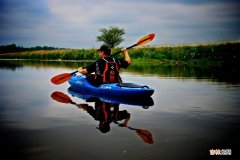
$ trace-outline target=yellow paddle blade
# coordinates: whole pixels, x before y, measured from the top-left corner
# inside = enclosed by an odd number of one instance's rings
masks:
[[[153,33],[151,34],[150,34],[144,37],[137,41],[136,46],[140,46],[146,44],[150,42],[155,38],[155,34]]]

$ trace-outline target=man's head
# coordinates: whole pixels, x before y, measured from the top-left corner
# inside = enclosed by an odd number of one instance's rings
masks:
[[[102,53],[102,51],[105,55],[110,56],[111,52],[111,50],[107,45],[103,45],[99,48],[101,49],[97,49],[99,50],[97,51]]]

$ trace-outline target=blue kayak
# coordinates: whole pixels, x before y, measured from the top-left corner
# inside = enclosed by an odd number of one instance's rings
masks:
[[[97,87],[92,85],[86,80],[86,76],[73,74],[69,80],[69,84],[74,88],[80,91],[86,92],[90,94],[101,95],[113,96],[130,97],[150,97],[154,92],[154,90],[148,87],[149,86],[134,84],[136,83],[119,83],[103,84]]]

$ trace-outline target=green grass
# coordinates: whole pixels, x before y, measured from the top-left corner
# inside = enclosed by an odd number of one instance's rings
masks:
[[[211,44],[193,45],[171,46],[148,47],[144,47],[134,48],[129,50],[130,56],[134,63],[144,63],[167,64],[189,64],[193,65],[204,64],[227,64],[225,63],[232,64],[240,64],[240,42],[229,42],[227,43]],[[95,60],[99,57],[96,49],[64,49],[60,50],[47,50],[31,51],[16,53],[12,53],[0,54],[0,59],[31,59],[37,60],[35,59],[42,60]],[[111,52],[114,53],[120,49],[118,47]],[[122,57],[121,53],[118,57]]]
[[[29,51],[24,52],[12,53],[0,54],[0,58],[9,59],[32,59],[37,60],[35,59],[48,60],[89,60],[96,59],[98,55],[97,53],[96,55],[96,50],[94,49],[87,49],[89,50],[81,49],[65,49],[61,50],[47,50]]]

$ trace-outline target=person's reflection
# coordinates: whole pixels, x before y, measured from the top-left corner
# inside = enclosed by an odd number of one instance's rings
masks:
[[[130,112],[129,114],[126,110],[120,111],[119,110],[119,104],[116,104],[105,102],[102,101],[97,98],[91,98],[86,101],[88,102],[95,102],[95,103],[94,107],[90,106],[87,104],[78,104],[77,106],[82,109],[88,112],[95,120],[99,121],[99,126],[97,127],[102,133],[106,133],[110,131],[110,124],[113,122],[120,121],[124,120],[125,121],[118,126],[126,127],[130,118]]]
[[[130,113],[129,113],[125,110],[120,111],[119,108],[120,103],[111,103],[107,101],[103,101],[96,97],[92,97],[87,99],[86,102],[94,102],[94,107],[89,105],[86,103],[82,104],[78,104],[72,101],[70,97],[62,92],[56,91],[51,94],[51,97],[55,100],[62,103],[71,104],[76,106],[81,109],[85,110],[88,113],[97,121],[99,121],[99,126],[97,127],[102,133],[106,133],[110,131],[110,125],[112,122],[120,127],[124,127],[135,131],[141,138],[144,142],[149,144],[153,144],[153,140],[152,135],[148,130],[133,128],[128,126],[128,123],[130,119]],[[121,123],[117,122],[119,121],[124,121]]]

